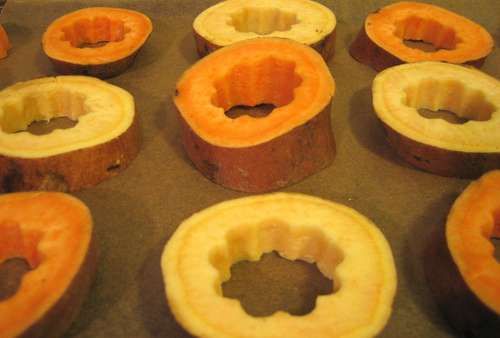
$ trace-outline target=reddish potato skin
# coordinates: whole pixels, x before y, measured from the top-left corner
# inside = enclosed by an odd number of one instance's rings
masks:
[[[386,124],[382,123],[385,129],[388,142],[400,157],[412,165],[420,169],[440,176],[466,178],[472,179],[477,178],[488,171],[500,168],[500,153],[473,153],[454,151],[439,148],[417,142],[397,132]]]
[[[31,159],[13,157],[0,155],[0,193],[19,191],[44,190],[71,192],[94,186],[102,181],[115,176],[129,166],[140,150],[140,131],[137,114],[132,124],[124,133],[112,140],[89,148],[84,148],[66,153],[47,157]]]
[[[306,123],[297,127],[285,134],[269,141],[255,146],[239,148],[228,148],[212,145],[202,139],[192,130],[184,119],[180,116],[182,140],[185,149],[194,166],[206,177],[216,183],[230,189],[252,193],[257,193],[276,190],[297,182],[315,173],[328,166],[333,160],[335,156],[335,142],[330,123],[330,103],[324,110]]]

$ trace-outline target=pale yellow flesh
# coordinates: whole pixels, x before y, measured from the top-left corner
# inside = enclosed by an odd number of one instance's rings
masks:
[[[213,44],[220,46],[226,46],[235,42],[261,36],[288,38],[309,45],[320,41],[334,31],[336,24],[336,18],[332,11],[319,3],[307,0],[255,0],[250,3],[244,0],[229,0],[217,4],[207,9],[198,15],[193,24],[195,31],[201,36]]]
[[[413,64],[407,64],[389,68],[377,75],[373,83],[373,103],[376,114],[386,124],[400,134],[421,143],[452,151],[493,153],[500,152],[500,82],[493,78],[473,68],[437,62],[422,62]],[[422,116],[417,112],[420,107],[436,111],[441,110],[447,110],[468,121],[462,124],[453,124],[441,119],[430,119]]]
[[[390,315],[396,287],[396,273],[390,248],[382,234],[369,220],[350,208],[306,195],[280,193],[249,197],[222,203],[196,214],[181,224],[166,246],[162,258],[162,266],[169,305],[176,318],[192,335],[203,337],[286,337],[290,338],[317,337],[373,337],[384,327]],[[238,260],[258,260],[263,253],[276,250],[284,257],[292,260],[300,259],[316,263],[321,272],[334,280],[334,294],[318,297],[314,311],[304,316],[295,316],[282,312],[278,312],[269,317],[252,317],[245,312],[237,300],[222,297],[221,283],[230,278],[230,266]]]
[[[18,83],[1,91],[0,96],[0,155],[24,158],[36,158],[56,155],[104,143],[117,137],[127,130],[133,122],[135,111],[133,97],[123,89],[94,78],[82,76],[61,76],[40,79]],[[53,118],[63,116],[79,122],[74,127],[67,129],[58,129],[44,135],[34,135],[25,131],[31,122],[43,120],[48,121]]]

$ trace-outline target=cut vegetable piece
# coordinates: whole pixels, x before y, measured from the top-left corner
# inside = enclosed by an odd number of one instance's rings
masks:
[[[0,25],[0,59],[7,57],[7,51],[11,48],[11,44],[10,44],[7,33],[1,24]]]
[[[434,241],[430,244],[429,258],[426,267],[426,275],[437,302],[451,325],[466,337],[496,338],[500,329],[500,263],[494,258],[494,247],[490,239],[500,236],[500,169],[486,173],[478,180],[471,183],[457,199],[450,211],[446,224],[446,231],[441,231]]]
[[[308,0],[255,0],[250,3],[244,0],[227,0],[210,7],[197,16],[193,24],[198,55],[203,56],[217,49],[243,40],[260,37],[288,38],[313,47],[327,60],[334,54],[336,18],[331,10],[317,2]]]
[[[487,171],[500,168],[500,93],[500,85],[499,81],[473,68],[437,62],[424,62],[396,66],[385,70],[377,75],[373,83],[373,105],[376,113],[386,128],[389,143],[404,160],[421,169],[440,175],[470,178],[477,177]],[[427,118],[419,113],[422,108],[437,112],[441,110],[449,111],[468,122],[460,124],[454,124],[439,118]]]
[[[39,79],[18,83],[0,92],[0,192],[24,190],[50,190],[73,191],[92,186],[120,172],[128,166],[139,151],[139,131],[133,97],[125,90],[94,78],[81,76],[61,76]],[[34,121],[46,121],[63,116],[78,122],[73,128],[55,130],[48,134],[36,135],[27,132],[26,128]]]
[[[330,125],[330,105],[335,89],[334,80],[320,55],[312,49],[291,40],[271,38],[260,38],[239,42],[219,50],[201,60],[184,73],[178,82],[174,101],[180,113],[184,148],[198,170],[212,181],[232,189],[251,192],[261,192],[277,189],[298,181],[326,167],[334,159],[335,145]],[[234,106],[255,106],[266,103],[276,107],[269,115],[259,118],[245,115],[232,119],[224,113]]]
[[[469,64],[480,67],[493,48],[494,44],[492,36],[481,26],[466,18],[440,7],[426,3],[412,2],[398,2],[382,8],[367,16],[364,26],[350,48],[350,54],[358,61],[368,65],[378,71],[398,64],[425,61],[442,61],[457,64]],[[429,45],[433,48],[417,48],[408,43],[417,41]]]
[[[104,78],[112,77],[121,73],[131,66],[137,54],[149,36],[152,31],[152,24],[149,18],[143,14],[136,11],[118,8],[96,7],[91,7],[72,12],[61,17],[52,22],[44,33],[42,42],[43,50],[52,62],[56,71],[62,74],[81,74]]]
[[[180,225],[165,247],[162,257],[162,266],[167,298],[171,311],[182,326],[194,336],[215,338],[252,337],[282,337],[295,338],[372,337],[381,331],[389,319],[397,284],[394,262],[390,248],[383,235],[374,224],[353,209],[328,201],[300,194],[278,193],[243,198],[218,204],[193,215]],[[308,315],[294,316],[281,311],[267,317],[252,317],[245,312],[238,301],[223,297],[220,284],[229,279],[231,265],[240,260],[259,260],[262,254],[275,250],[285,258],[292,260],[299,259],[316,263],[320,271],[327,277],[333,280],[335,293],[317,298],[315,307]]]
[[[52,192],[32,192],[0,195],[0,264],[12,258],[23,258],[29,263],[30,269],[24,276],[18,290],[9,298],[0,300],[0,335],[5,338],[22,337],[60,337],[76,317],[87,295],[92,282],[96,266],[96,252],[92,232],[92,221],[90,211],[83,203],[70,195]]]

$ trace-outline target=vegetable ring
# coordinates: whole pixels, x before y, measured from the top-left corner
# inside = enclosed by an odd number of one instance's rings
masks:
[[[262,37],[287,38],[314,47],[327,61],[334,53],[336,18],[333,12],[328,8],[317,2],[308,0],[256,0],[249,2],[245,0],[226,0],[206,9],[195,18],[193,25],[198,55],[203,56],[217,49],[243,40]]]
[[[500,168],[500,85],[496,79],[471,67],[435,62],[420,62],[391,67],[379,73],[375,78],[373,84],[373,104],[376,114],[385,126],[389,143],[404,160],[421,169],[440,175],[473,178],[493,169]],[[449,120],[437,118],[442,111],[449,112],[445,115]],[[430,116],[422,115],[421,109],[433,111]]]
[[[464,17],[445,9],[431,4],[415,2],[398,2],[387,6],[367,16],[364,26],[350,48],[351,55],[360,62],[367,64],[378,71],[397,64],[424,61],[440,61],[457,64],[465,63],[480,67],[493,48],[494,44],[492,36],[480,25]],[[407,45],[405,41],[421,41],[433,46],[435,50],[423,50]]]
[[[118,8],[96,7],[91,7],[78,10],[65,15],[57,19],[50,24],[43,35],[42,42],[43,50],[52,62],[57,72],[63,74],[78,74],[95,76],[101,78],[108,78],[119,74],[129,67],[133,62],[137,53],[146,41],[152,30],[152,24],[149,18],[143,14],[136,11]]]
[[[385,325],[389,318],[396,289],[396,273],[390,248],[381,232],[369,220],[352,209],[332,202],[300,194],[278,193],[243,198],[221,203],[204,210],[190,217],[181,224],[165,247],[161,261],[168,303],[176,319],[194,336],[215,338],[256,337],[320,338],[349,337],[370,337],[376,335]],[[230,266],[238,260],[258,260],[262,254],[274,250],[289,260],[299,259],[316,263],[320,271],[333,281],[333,294],[317,297],[315,309],[307,315],[298,317],[280,311],[269,317],[252,317],[245,312],[237,300],[223,297],[220,283],[230,278]]]
[[[138,123],[136,118],[134,100],[131,94],[120,88],[95,78],[83,76],[60,76],[44,78],[18,83],[0,91],[0,190],[5,192],[23,190],[49,190],[72,191],[95,185],[103,180],[116,175],[128,166],[138,153],[140,144]],[[77,123],[71,128],[54,130],[47,134],[37,135],[26,131],[33,121],[48,121],[59,117],[65,117]]]

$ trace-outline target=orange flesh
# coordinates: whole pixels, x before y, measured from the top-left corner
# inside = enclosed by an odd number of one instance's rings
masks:
[[[449,249],[456,264],[462,276],[469,287],[479,299],[496,313],[500,315],[500,263],[495,259],[494,254],[495,249],[490,239],[500,234],[500,170],[495,170],[485,175],[477,181],[470,184],[457,200],[453,206],[447,221],[446,235]]]
[[[142,46],[152,31],[152,24],[149,18],[138,12],[124,9],[114,8],[93,7],[72,12],[53,21],[44,33],[42,42],[45,53],[51,58],[75,64],[101,64],[120,60],[132,54]],[[103,42],[107,44],[97,46],[93,45]],[[95,48],[81,48],[89,46]]]
[[[0,23],[0,59],[4,58],[7,56],[7,52],[10,48],[11,46],[6,32]]]
[[[414,2],[400,2],[384,7],[379,11],[369,15],[365,22],[365,30],[370,39],[381,48],[405,62],[432,61],[444,61],[454,63],[462,63],[480,59],[488,55],[493,47],[493,40],[490,34],[479,25],[464,17],[434,5]],[[405,40],[423,41],[432,44],[437,50],[433,52],[428,52],[407,46],[402,42]]]
[[[227,147],[242,147],[256,145],[270,140],[287,132],[311,119],[325,108],[334,94],[335,84],[327,67],[320,55],[311,48],[290,40],[273,38],[258,38],[237,43],[219,50],[202,59],[185,72],[177,84],[177,92],[174,101],[182,116],[194,131],[207,142],[215,145]],[[238,105],[253,106],[269,102],[277,107],[267,117],[255,118],[245,115],[232,120],[223,113],[232,107]]]
[[[26,259],[32,269],[24,275],[18,291],[11,297],[0,302],[0,332],[6,337],[17,336],[36,322],[56,302],[70,284],[83,262],[90,242],[92,227],[92,223],[89,211],[83,204],[71,196],[60,193],[34,192],[9,194],[0,196],[0,264],[10,258],[18,257]]]

